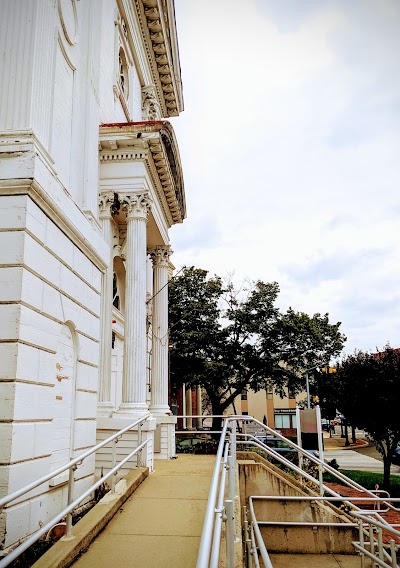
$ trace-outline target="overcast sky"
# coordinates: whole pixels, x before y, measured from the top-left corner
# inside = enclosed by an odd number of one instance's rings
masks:
[[[175,0],[185,103],[185,111],[172,122],[178,138],[184,172],[188,219],[171,230],[174,266],[195,265],[222,276],[234,270],[238,282],[244,277],[280,282],[279,306],[314,313],[329,313],[332,322],[342,321],[342,330],[348,337],[346,351],[381,348],[388,340],[393,347],[400,347],[400,195],[400,4],[399,0]]]

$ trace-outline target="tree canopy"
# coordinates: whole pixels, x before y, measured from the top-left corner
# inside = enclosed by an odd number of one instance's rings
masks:
[[[238,291],[232,283],[225,284],[219,276],[208,278],[206,270],[192,267],[187,268],[169,283],[170,355],[171,383],[176,389],[184,383],[190,386],[199,385],[205,389],[212,405],[213,414],[221,414],[246,387],[256,391],[273,387],[280,393],[288,386],[294,392],[304,389],[304,371],[325,364],[340,353],[346,338],[339,330],[340,323],[330,324],[328,314],[311,316],[290,308],[282,314],[275,304],[279,294],[279,285],[275,282],[267,283],[260,281],[242,286]]]
[[[330,382],[330,399],[334,400],[337,408],[351,424],[366,431],[383,457],[384,467],[384,485],[388,489],[390,481],[390,467],[394,451],[400,438],[399,404],[400,394],[400,351],[387,346],[382,352],[371,353],[359,351],[351,355],[346,356],[337,366],[337,372]]]

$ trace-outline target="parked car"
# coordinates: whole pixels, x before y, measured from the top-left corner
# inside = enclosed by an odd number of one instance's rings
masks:
[[[396,465],[400,465],[400,443],[399,441],[392,456],[392,463]]]
[[[330,421],[327,419],[322,418],[321,420],[321,424],[322,430],[329,431],[330,425]]]

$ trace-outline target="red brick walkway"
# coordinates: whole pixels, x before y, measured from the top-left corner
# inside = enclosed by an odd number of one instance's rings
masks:
[[[357,489],[335,483],[328,482],[326,485],[335,492],[345,497],[367,497],[369,496],[367,492],[358,491]],[[389,511],[378,512],[385,521],[391,525],[400,525],[400,510],[398,511],[389,510]],[[373,501],[351,501],[361,509],[372,509]],[[393,537],[396,543],[400,543],[400,537],[395,537],[390,533],[386,531],[383,531],[383,542],[388,544]],[[400,530],[400,526],[394,526],[395,530]]]

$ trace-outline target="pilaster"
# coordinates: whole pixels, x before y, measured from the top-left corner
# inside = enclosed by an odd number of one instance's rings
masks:
[[[112,410],[113,406],[111,402],[111,360],[112,338],[112,304],[113,282],[113,217],[114,193],[110,192],[109,193],[100,195],[99,201],[100,213],[100,221],[105,241],[109,248],[109,264],[102,277],[101,310],[100,367],[99,378],[100,382],[99,387],[98,416],[109,416]]]

